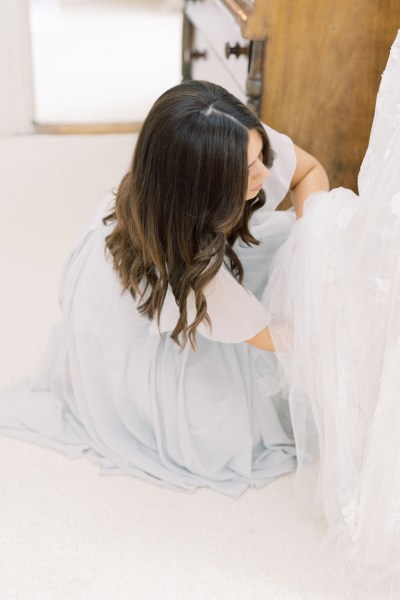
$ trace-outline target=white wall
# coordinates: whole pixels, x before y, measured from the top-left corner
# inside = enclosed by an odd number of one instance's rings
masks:
[[[28,0],[0,0],[0,135],[11,135],[19,133],[30,133],[33,129],[32,123],[34,112],[32,67],[29,25]]]

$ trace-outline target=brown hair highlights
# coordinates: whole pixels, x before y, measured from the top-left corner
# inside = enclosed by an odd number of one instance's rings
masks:
[[[247,150],[249,129],[256,129],[262,138],[264,161],[267,165],[271,162],[272,152],[266,133],[258,119],[237,99],[220,86],[205,81],[187,81],[167,91],[155,102],[144,123],[137,142],[130,171],[124,177],[116,193],[115,211],[105,219],[106,223],[115,220],[115,227],[106,240],[106,245],[113,258],[114,267],[122,282],[123,290],[130,290],[134,298],[139,298],[138,310],[150,319],[159,318],[167,290],[170,285],[181,315],[170,337],[183,348],[189,339],[194,348],[196,326],[204,319],[212,326],[208,317],[204,288],[218,272],[226,255],[232,272],[241,283],[244,270],[232,246],[239,235],[248,245],[260,243],[251,235],[248,227],[250,216],[265,203],[265,195],[262,190],[254,200],[245,202],[248,179]],[[187,320],[187,297],[192,290],[195,296],[197,317],[191,324]]]

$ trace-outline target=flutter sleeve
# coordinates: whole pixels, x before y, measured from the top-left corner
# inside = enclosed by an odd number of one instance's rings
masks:
[[[269,312],[257,299],[252,293],[241,285],[224,265],[204,290],[207,303],[207,312],[210,318],[211,326],[204,319],[198,326],[196,332],[209,340],[227,343],[240,343],[253,337],[268,325],[271,317]],[[171,289],[168,290],[160,316],[160,328],[158,329],[156,319],[151,322],[150,333],[155,335],[173,331],[179,318],[179,310]],[[191,292],[188,297],[188,323],[193,322],[196,313],[194,292]]]
[[[278,132],[267,125],[263,124],[271,144],[275,157],[272,167],[270,171],[270,176],[265,180],[263,188],[266,194],[266,204],[254,214],[251,222],[256,225],[266,220],[283,200],[290,189],[290,185],[296,168],[297,163],[294,142],[286,135]]]

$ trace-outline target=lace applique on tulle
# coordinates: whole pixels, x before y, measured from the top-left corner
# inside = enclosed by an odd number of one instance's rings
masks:
[[[345,206],[340,212],[337,218],[337,224],[340,229],[344,229],[347,228],[355,212],[358,208],[358,203],[354,202],[354,204],[353,205]]]
[[[400,192],[399,192],[392,197],[391,204],[391,209],[394,214],[398,217],[400,218]]]
[[[342,509],[342,513],[344,517],[345,522],[349,529],[354,531],[357,521],[359,513],[359,509],[358,502],[353,499]],[[353,533],[353,541],[355,540],[355,536]]]
[[[386,292],[386,293],[390,291],[392,286],[392,280],[378,277],[371,275],[370,274],[369,278],[376,286],[379,291]],[[376,288],[374,286],[374,292]]]

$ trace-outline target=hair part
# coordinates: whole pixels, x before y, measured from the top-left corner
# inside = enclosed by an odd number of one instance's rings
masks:
[[[104,219],[105,224],[115,221],[115,227],[106,240],[106,247],[111,254],[114,267],[121,280],[123,291],[129,290],[138,303],[138,310],[150,319],[156,318],[158,323],[168,287],[172,290],[181,315],[170,337],[183,348],[189,340],[194,349],[196,328],[203,319],[212,327],[208,314],[204,288],[215,276],[226,258],[233,274],[241,284],[243,276],[243,267],[232,246],[239,236],[247,245],[260,244],[249,231],[249,221],[252,214],[265,203],[265,193],[261,190],[253,201],[245,201],[248,182],[248,130],[256,129],[262,138],[264,163],[269,165],[273,155],[265,130],[255,115],[237,99],[223,88],[215,84],[201,81],[188,81],[171,88],[156,101],[145,120],[138,138],[130,170],[123,178],[117,191],[114,211]],[[187,321],[187,297],[192,290],[195,296],[196,316],[192,324]]]

